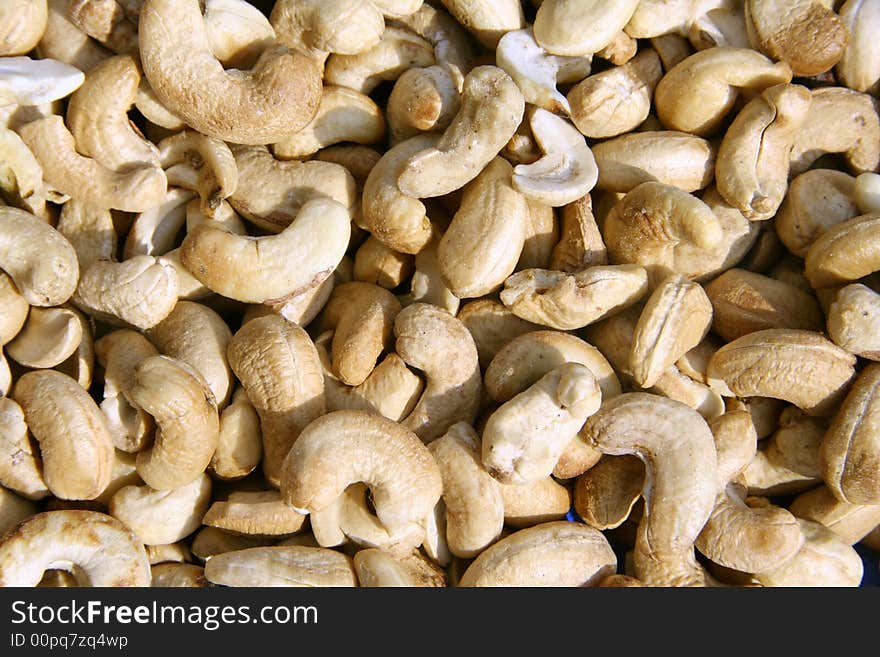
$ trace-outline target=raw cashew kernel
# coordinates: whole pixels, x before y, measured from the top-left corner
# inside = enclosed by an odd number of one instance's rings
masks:
[[[249,69],[256,63],[262,51],[272,45],[276,38],[275,32],[268,18],[255,6],[244,0],[205,0],[204,15],[205,26],[211,50],[215,57],[222,62],[225,68]],[[142,5],[142,0],[134,0]]]
[[[544,479],[522,484],[500,484],[504,513],[504,523],[510,527],[521,529],[548,522],[565,519],[572,506],[572,495],[567,487],[559,483],[551,476]]]
[[[848,544],[854,545],[867,536],[880,522],[880,505],[861,505],[844,502],[837,498],[827,486],[820,485],[798,495],[791,503],[790,509],[797,517],[816,522],[828,528]]]
[[[835,344],[858,356],[874,361],[880,360],[880,323],[880,294],[861,284],[850,284],[839,290],[827,311],[827,334]]]
[[[222,201],[233,195],[238,187],[239,172],[233,153],[225,143],[218,139],[205,136],[189,130],[164,138],[157,146],[159,162],[166,173],[170,183],[197,192],[202,200],[201,209],[206,216],[213,218]],[[184,181],[177,173],[177,168],[190,166],[195,170],[196,176],[194,181]]]
[[[507,342],[524,333],[541,329],[541,327],[521,319],[515,315],[499,301],[488,298],[481,298],[467,303],[462,306],[456,316],[466,327],[471,334],[476,346],[479,357],[479,363],[482,368],[487,367],[492,359]]]
[[[375,548],[365,548],[357,551],[352,559],[360,587],[446,587],[446,578],[444,572],[417,552],[403,557],[397,557],[391,553]]]
[[[137,25],[128,19],[123,10],[122,6],[115,0],[69,0],[67,8],[67,18],[82,31],[114,52],[122,54],[138,52],[138,42]]]
[[[441,131],[446,129],[460,109],[460,96],[463,74],[458,81],[447,65],[435,65],[422,68],[411,68],[404,71],[396,81],[387,102],[385,111],[389,127],[390,140],[393,145],[425,131]]]
[[[43,369],[56,367],[74,353],[83,339],[82,325],[77,317],[77,312],[71,308],[62,306],[47,308],[33,307],[28,314],[27,319],[19,333],[4,347],[8,356],[25,367]]]
[[[535,39],[549,52],[556,55],[581,56],[595,53],[607,46],[628,23],[639,2],[635,0],[612,1],[606,0],[544,0],[538,9],[534,23]]]
[[[862,0],[846,0],[838,10],[838,16],[849,32],[849,41],[840,59],[835,67],[835,73],[841,84],[856,91],[869,93],[875,96],[880,89],[880,51],[873,36],[880,25],[880,8],[873,2]]]
[[[47,0],[15,0],[4,5],[0,12],[0,56],[23,55],[31,51],[40,40],[46,28],[48,17]]]
[[[35,59],[24,56],[0,58],[0,107],[12,105],[21,105],[28,106],[39,105],[67,97],[84,83],[84,74],[73,66],[51,59]]]
[[[279,0],[273,4],[270,21],[279,42],[295,50],[299,50],[321,62],[327,53],[357,54],[364,51],[379,42],[385,26],[382,13],[374,3],[357,0]]]
[[[245,477],[258,467],[262,456],[262,441],[259,416],[249,400],[243,387],[238,387],[235,392],[229,405],[221,411],[218,444],[209,466],[211,473],[217,478],[227,480],[235,480]]]
[[[442,4],[461,25],[465,26],[483,47],[492,49],[496,48],[501,37],[507,32],[524,28],[526,23],[521,4],[518,0],[442,0]]]
[[[605,454],[597,464],[578,477],[574,487],[573,499],[574,507],[579,517],[588,525],[602,531],[618,527],[626,521],[636,503],[641,499],[645,476],[645,467],[640,459],[632,455],[610,456]]]
[[[28,427],[25,422],[24,411],[15,401],[6,397],[0,397],[0,485],[29,499],[38,500],[50,494],[42,475],[42,462],[38,451],[32,443]]]
[[[279,536],[293,534],[301,530],[307,518],[283,503],[280,493],[276,490],[250,492],[246,491],[234,492],[224,501],[214,501],[200,522],[235,534],[266,536]]]
[[[351,557],[334,550],[320,547],[296,546],[268,546],[237,549],[208,557],[205,565],[204,578],[212,583],[223,586],[262,587],[276,586],[297,587],[353,587],[357,585],[356,573]]]
[[[38,56],[45,59],[53,59],[75,67],[82,72],[86,72],[105,59],[113,54],[69,21],[66,15],[68,0],[48,0],[48,15],[44,30],[35,51]]]
[[[833,226],[820,236],[808,249],[804,263],[806,276],[812,286],[817,289],[853,282],[880,269],[880,246],[874,236],[880,232],[880,212],[872,212],[843,221]]]

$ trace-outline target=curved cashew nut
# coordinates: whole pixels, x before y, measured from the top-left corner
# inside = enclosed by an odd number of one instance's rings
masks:
[[[248,398],[244,387],[238,387],[235,392],[229,405],[221,411],[218,444],[209,466],[211,473],[217,478],[224,480],[235,480],[243,478],[256,469],[262,457],[262,439],[259,416]]]
[[[604,455],[594,466],[579,476],[575,483],[573,495],[574,508],[580,518],[587,524],[601,531],[617,528],[629,518],[633,508],[641,498],[645,477],[645,466],[637,456],[627,455],[617,456]]]
[[[278,487],[282,462],[299,434],[307,424],[325,413],[324,383],[320,360],[314,344],[304,329],[276,315],[269,315],[248,321],[234,334],[227,349],[228,361],[260,418],[263,450],[263,470],[270,483]]]
[[[75,310],[65,307],[57,307],[45,308],[35,307],[30,310],[26,321],[20,332],[5,347],[8,356],[25,367],[42,369],[53,368],[62,363],[76,351],[83,338],[82,325]]]
[[[32,50],[40,40],[46,28],[48,19],[48,9],[46,0],[15,0],[4,5],[0,12],[0,56],[24,55]]]
[[[608,45],[630,20],[639,0],[610,1],[606,0],[544,0],[538,8],[534,23],[535,40],[549,52],[555,55],[582,56],[596,53]]]
[[[446,129],[460,110],[460,85],[447,67],[443,65],[435,65],[427,67],[406,69],[396,80],[386,105],[386,114],[392,143],[397,144],[424,131],[440,131]]]
[[[209,464],[216,448],[219,432],[219,421],[216,403],[202,375],[183,362],[164,356],[151,356],[140,362],[134,369],[134,384],[129,394],[136,405],[152,415],[157,427],[153,444],[137,453],[137,470],[144,482],[154,489],[167,490],[189,484],[203,473]]]
[[[839,17],[849,32],[849,42],[835,68],[835,73],[841,84],[851,89],[876,95],[880,82],[880,52],[873,37],[875,30],[880,23],[880,8],[874,3],[861,0],[846,0],[837,12]]]
[[[741,92],[758,92],[777,84],[790,83],[793,74],[789,65],[784,62],[775,63],[759,52],[748,48],[716,47],[701,51],[689,56],[671,68],[657,84],[655,98],[657,115],[665,128],[704,137],[714,134],[734,105]]]
[[[177,236],[186,221],[186,205],[195,198],[195,194],[187,189],[183,189],[175,186],[169,189],[161,203],[137,215],[128,231],[123,248],[123,258],[127,260],[138,255],[162,255],[173,249],[177,242]],[[112,259],[112,251],[105,259]]]
[[[507,342],[524,333],[541,329],[541,327],[521,319],[515,315],[498,300],[486,298],[480,298],[463,305],[456,316],[466,327],[474,340],[479,356],[479,363],[482,368],[487,367],[492,359]]]
[[[416,198],[441,196],[461,188],[479,175],[509,140],[522,119],[525,107],[523,95],[507,73],[495,66],[479,66],[470,71],[464,80],[461,99],[461,109],[435,145],[412,155],[407,159],[397,180],[397,186],[404,195]]]
[[[856,204],[862,213],[867,213],[880,211],[880,199],[878,199],[878,193],[880,193],[880,174],[870,172],[866,172],[859,175],[856,179],[855,189],[854,193]]]
[[[225,68],[248,69],[254,66],[263,50],[271,46],[276,39],[276,34],[268,18],[255,6],[244,0],[206,0],[204,8],[204,22],[211,50],[215,57],[222,62]],[[133,0],[142,5],[142,0]],[[141,9],[136,9],[138,16]]]
[[[449,288],[444,282],[437,254],[437,239],[431,241],[427,247],[423,249],[414,257],[414,269],[410,278],[410,292],[402,297],[398,297],[403,305],[421,302],[432,304],[444,309],[453,315],[457,315],[461,301]]]
[[[717,351],[710,361],[707,373],[708,384],[726,396],[749,397],[753,396],[770,397],[787,401],[811,414],[820,415],[835,407],[841,400],[855,374],[856,357],[815,332],[793,329],[767,329],[745,335],[727,344]]]
[[[233,153],[223,141],[202,135],[189,129],[161,140],[158,145],[158,159],[171,184],[189,189],[198,193],[201,199],[202,212],[208,217],[213,218],[222,201],[233,195],[238,187],[239,173]],[[190,167],[195,170],[195,180],[187,180],[177,173]]]
[[[100,409],[85,390],[71,377],[53,370],[40,370],[26,373],[19,378],[14,387],[12,397],[23,409],[28,427],[40,445],[40,451],[43,461],[43,476],[50,491],[60,499],[85,500],[97,498],[110,481],[113,452],[112,437]]]
[[[446,432],[449,426],[460,421],[473,423],[478,409],[481,385],[478,357],[472,337],[463,324],[444,310],[429,304],[417,303],[404,308],[397,316],[394,323],[395,351],[408,365],[423,372],[426,382],[424,390],[416,406],[400,424],[427,443]]]
[[[244,491],[231,493],[226,500],[213,502],[201,520],[203,524],[219,528],[232,533],[247,535],[270,536],[279,536],[293,534],[302,529],[307,517],[295,511],[282,502],[280,493],[276,490],[248,492]]]
[[[361,411],[343,411],[326,414],[313,421],[302,431],[285,459],[281,479],[281,492],[285,502],[301,512],[321,511],[339,497],[350,484],[364,482],[371,490],[378,520],[393,535],[405,534],[417,528],[418,545],[423,540],[425,519],[440,498],[442,490],[442,476],[430,452],[415,434],[400,425],[380,416]]]
[[[208,557],[205,565],[204,578],[210,582],[224,586],[263,587],[271,586],[316,587],[357,587],[356,574],[351,557],[331,549],[305,546],[268,546],[237,549]]]
[[[488,547],[473,560],[464,572],[458,585],[463,587],[532,586],[550,586],[573,587],[594,586],[617,570],[617,558],[604,535],[599,531],[583,524],[567,521],[554,521],[519,530]]]
[[[855,281],[875,271],[880,269],[880,255],[873,237],[880,229],[880,213],[871,213],[858,216],[835,225],[820,236],[808,249],[804,263],[806,277],[814,288],[823,288]]]
[[[816,522],[828,528],[849,544],[853,545],[863,540],[880,522],[880,505],[861,505],[844,502],[837,498],[827,486],[819,485],[798,495],[791,503],[790,509],[797,517]]]
[[[444,10],[424,2],[414,11],[402,16],[395,17],[391,23],[402,25],[411,30],[432,44],[437,62],[455,79],[456,86],[460,89],[461,82],[471,66],[475,56],[474,45],[465,27]]]
[[[587,420],[583,432],[601,452],[612,455],[633,454],[645,462],[647,473],[644,493],[645,512],[639,524],[634,557],[635,575],[647,584],[664,586],[705,585],[708,578],[696,561],[693,544],[713,509],[717,487],[717,469],[715,443],[709,427],[700,415],[682,403],[647,393],[626,393],[605,401],[599,411]]]
[[[515,0],[442,0],[442,4],[461,25],[465,26],[484,48],[495,49],[501,37],[507,32],[524,28],[526,23],[521,3]]]
[[[701,7],[699,2],[696,7],[706,12],[692,21],[687,33],[687,37],[695,49],[702,50],[722,46],[728,46],[746,48],[750,47],[743,4],[743,0],[711,0],[706,7]]]
[[[46,570],[61,569],[74,573],[78,583],[95,587],[150,586],[150,567],[144,546],[124,524],[109,515],[90,511],[64,510],[44,512],[33,516],[20,525],[0,543],[0,586],[37,586]]]
[[[221,295],[249,303],[261,303],[296,295],[321,283],[338,265],[348,245],[351,221],[347,208],[331,199],[315,199],[304,204],[293,222],[279,234],[259,237],[238,236],[225,229],[205,223],[198,225],[186,235],[180,248],[180,261],[194,276],[208,287]],[[321,249],[314,246],[320,241]]]
[[[0,485],[13,491],[29,499],[38,500],[50,494],[43,477],[41,458],[32,445],[23,410],[14,400],[0,396]]]
[[[0,132],[0,190],[7,203],[30,212],[43,219],[48,219],[46,204],[50,193],[43,180],[42,167],[18,134],[12,130],[4,128]]]
[[[146,77],[160,102],[195,130],[210,137],[241,144],[262,144],[273,143],[305,126],[316,112],[320,101],[321,87],[319,66],[306,56],[279,45],[266,49],[254,69],[231,76],[212,53],[205,25],[197,0],[146,0],[140,14],[139,23],[140,55]]]
[[[355,255],[353,274],[355,280],[377,285],[388,290],[393,290],[410,278],[414,274],[416,257],[411,254],[405,254],[390,248],[371,235],[358,249]]]
[[[274,3],[270,17],[270,22],[280,43],[303,52],[320,62],[329,53],[355,54],[363,52],[378,43],[383,34],[385,25],[382,13],[374,3],[354,0],[280,0]]]

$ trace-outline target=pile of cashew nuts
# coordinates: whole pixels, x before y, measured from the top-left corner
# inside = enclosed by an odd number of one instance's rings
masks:
[[[859,586],[866,572],[860,552],[880,548],[880,2],[862,0],[277,0],[258,6],[242,0],[3,0],[0,17],[0,586]]]

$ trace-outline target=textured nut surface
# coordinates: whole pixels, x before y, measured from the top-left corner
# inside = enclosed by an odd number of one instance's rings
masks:
[[[206,560],[204,576],[207,580],[215,584],[226,586],[257,587],[351,587],[357,585],[356,574],[350,557],[337,551],[318,547],[294,546],[268,546],[240,549],[211,556]]]

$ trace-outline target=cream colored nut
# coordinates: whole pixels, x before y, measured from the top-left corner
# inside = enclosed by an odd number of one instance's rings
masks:
[[[581,198],[564,206],[561,215],[560,239],[553,249],[548,269],[570,273],[596,265],[607,265],[607,250],[593,212],[591,199],[588,194]]]
[[[62,306],[49,308],[34,307],[30,311],[22,330],[5,346],[6,354],[21,365],[30,368],[52,368],[61,364],[77,350],[83,338],[82,324],[77,316],[77,312],[71,308]]]
[[[183,120],[166,108],[158,98],[146,78],[142,76],[135,100],[135,106],[142,115],[152,124],[169,131],[180,131],[187,127]]]
[[[708,205],[696,197],[675,187],[654,182],[645,182],[636,187],[616,203],[605,218],[603,232],[611,263],[619,264],[637,264],[649,269],[649,275],[654,277],[668,274],[670,269],[690,279],[705,272],[705,258],[696,257],[699,253],[714,250],[724,242],[724,231],[720,220]]]
[[[395,17],[391,24],[404,26],[432,44],[437,61],[454,79],[459,90],[464,76],[472,66],[472,62],[475,56],[475,48],[472,40],[465,27],[442,9],[423,2],[417,9],[404,15]],[[373,2],[379,7],[382,3]],[[407,9],[412,9],[414,2]]]
[[[234,146],[232,150],[239,175],[239,183],[234,194],[228,199],[232,207],[250,222],[272,233],[278,233],[292,223],[304,205],[312,200],[326,198],[336,201],[352,212],[357,204],[356,187],[353,177],[344,167],[334,163],[311,161],[306,162],[277,160],[266,147]]]
[[[347,88],[368,96],[373,91],[384,81],[394,81],[407,69],[431,66],[436,62],[433,47],[428,41],[408,30],[387,26],[381,34],[381,39],[370,48],[356,54],[333,54],[328,58],[324,72],[324,84]]]
[[[357,0],[333,0],[329,2],[318,0],[282,0],[273,4],[270,20],[279,42],[295,50],[300,50],[320,62],[331,52],[354,54],[362,52],[379,42],[383,33],[384,21],[381,11],[374,3]]]
[[[182,244],[180,254],[181,262],[197,278],[212,290],[224,296],[246,302],[255,303],[282,299],[307,290],[321,283],[334,269],[344,254],[350,233],[350,216],[345,207],[329,199],[315,199],[303,205],[294,221],[279,234],[252,238],[234,235],[227,230],[204,223],[188,233]],[[322,246],[319,250],[314,246],[318,240]]]
[[[31,441],[23,410],[14,400],[4,397],[0,397],[0,462],[0,485],[29,499],[40,499],[50,494],[43,477],[41,458]]]
[[[437,463],[443,482],[443,501],[445,509],[446,542],[452,555],[464,558],[471,558],[476,556],[499,538],[505,521],[504,503],[499,482],[486,471],[481,461],[481,445],[480,438],[471,426],[465,423],[458,423],[451,426],[445,434],[430,443],[428,448]]]
[[[599,189],[626,193],[642,183],[652,181],[659,182],[677,187],[687,192],[694,192],[708,186],[714,178],[716,147],[713,143],[694,135],[670,130],[666,131],[646,131],[627,134],[593,145],[592,151],[599,169],[599,174],[596,185]]]
[[[379,9],[385,18],[405,18],[419,10],[422,6],[422,0],[371,0],[373,5]]]
[[[11,278],[7,274],[0,272],[0,345],[5,345],[17,335],[24,325],[29,313],[30,306],[24,297],[20,294]]]
[[[460,110],[436,144],[412,155],[406,160],[397,179],[397,186],[404,195],[416,198],[441,196],[461,188],[480,174],[513,135],[523,116],[525,105],[524,97],[510,76],[501,69],[493,66],[480,66],[473,69],[464,79]]]
[[[188,536],[201,526],[203,517],[210,503],[211,491],[211,480],[206,474],[202,474],[190,483],[168,490],[157,491],[148,486],[126,486],[117,491],[110,500],[109,514],[127,525],[141,542],[147,545],[162,545],[176,542]]]
[[[150,582],[150,568],[144,547],[125,525],[108,515],[90,511],[66,510],[39,513],[28,519],[5,537],[0,546],[0,586],[37,586],[46,570],[61,569],[73,573],[79,585],[87,585],[95,587],[148,586]]]
[[[829,71],[841,59],[849,40],[849,33],[844,23],[832,9],[814,0],[796,0],[792,2],[746,0],[745,7],[747,32],[751,45],[775,59],[788,62],[796,76],[812,76]]]
[[[603,453],[612,455],[633,454],[645,462],[647,474],[644,493],[646,502],[644,515],[639,523],[634,556],[635,575],[648,585],[674,586],[707,584],[707,577],[696,561],[693,544],[713,509],[717,490],[717,466],[714,439],[706,422],[698,413],[683,404],[647,393],[627,393],[605,401],[599,411],[588,419],[584,427],[584,435]]]
[[[222,62],[225,68],[248,69],[255,65],[262,51],[272,45],[276,38],[275,32],[267,17],[256,7],[244,0],[205,0],[203,17],[211,50],[215,57]],[[136,23],[140,9],[133,18]],[[142,5],[142,0],[134,0]]]
[[[578,67],[578,75],[575,83],[590,75],[592,57],[588,56],[570,57],[563,57],[550,53],[536,42],[532,28],[527,29],[508,32],[500,39],[496,52],[496,63],[512,77],[522,92],[527,103],[558,114],[568,114],[570,110],[568,100],[557,89],[557,83],[565,81],[564,69]]]
[[[0,350],[0,393],[5,396],[10,390],[12,386],[12,374],[5,356],[1,348]]]
[[[526,23],[521,3],[515,0],[441,0],[444,6],[454,18],[470,32],[483,47],[491,49],[496,48],[501,37],[507,32],[524,28]]]
[[[256,547],[263,547],[271,545],[277,542],[277,537],[258,537],[230,534],[214,527],[205,526],[196,533],[191,545],[193,555],[200,561],[204,562],[209,558],[216,555]]]
[[[385,245],[399,252],[410,254],[417,253],[425,247],[432,238],[433,232],[424,204],[416,198],[404,194],[397,186],[397,179],[410,157],[436,145],[437,135],[427,134],[413,137],[394,146],[386,152],[371,170],[364,184],[361,205],[363,217],[363,227]]]
[[[16,57],[0,57],[0,107],[14,104],[27,106],[38,105],[67,97],[84,83],[84,74],[74,67],[52,59],[35,59],[23,56]]]
[[[606,0],[545,0],[538,9],[534,24],[535,38],[547,51],[556,55],[581,56],[595,53],[607,46],[628,23],[639,2],[635,0],[627,0],[620,2],[610,2]]]
[[[98,509],[105,511],[109,508],[110,500],[118,490],[126,486],[141,486],[143,482],[136,470],[136,455],[119,450],[114,448],[110,482],[104,490],[94,501]]]
[[[750,414],[746,410],[730,410],[719,417],[711,419],[708,423],[715,439],[719,488],[724,488],[747,468],[754,456],[757,448],[757,433]]]
[[[90,71],[84,82],[70,98],[66,115],[66,122],[75,139],[76,149],[81,155],[92,158],[101,165],[115,171],[124,171],[134,168],[159,166],[159,155],[156,146],[142,137],[128,118],[127,113],[133,105],[141,77],[136,57],[128,55],[120,55],[106,59]]]
[[[354,261],[354,276],[355,280],[380,286],[391,291],[411,277],[415,268],[415,258],[410,254],[401,253],[385,245],[374,236],[370,236],[357,250]]]
[[[189,564],[194,560],[188,545],[184,540],[173,544],[145,546],[151,567],[156,565],[166,563]]]
[[[353,563],[360,587],[446,587],[446,577],[443,571],[418,553],[401,557],[397,557],[391,553],[374,548],[366,548],[356,552],[353,558]]]
[[[161,103],[193,129],[207,136],[242,144],[263,144],[276,142],[284,135],[303,128],[316,112],[320,101],[320,74],[318,66],[306,56],[279,45],[266,49],[254,69],[231,76],[212,53],[204,21],[196,0],[147,0],[141,11],[139,22],[140,53],[145,75]]]
[[[500,540],[485,550],[467,567],[458,585],[463,587],[536,586],[578,587],[594,585],[617,570],[617,559],[607,540],[601,532],[583,524],[566,521],[554,521],[519,530]]]
[[[798,517],[819,523],[831,530],[848,544],[853,545],[862,540],[880,521],[880,505],[861,505],[840,501],[827,486],[820,485],[797,496],[790,505],[790,510]]]
[[[706,383],[706,373],[710,359],[723,343],[718,337],[710,333],[695,347],[691,349],[679,358],[675,363],[676,367],[684,374],[698,382],[702,383]]]
[[[805,120],[796,133],[790,155],[790,175],[797,175],[805,171],[825,153],[842,153],[849,169],[856,174],[875,171],[880,163],[880,122],[875,99],[870,95],[841,87],[828,87],[813,90],[810,108]]]
[[[138,36],[137,25],[129,21],[122,8],[116,0],[69,0],[67,8],[67,18],[81,30],[114,52],[124,54],[138,52]]]
[[[152,433],[154,426],[151,416],[136,405],[131,395],[131,391],[134,386],[134,371],[136,366],[145,359],[159,353],[148,340],[139,333],[130,329],[119,329],[103,336],[95,342],[95,350],[100,365],[104,368],[103,397],[100,406],[112,435],[115,447],[126,452],[136,452],[146,446]]]
[[[855,281],[880,268],[875,262],[873,234],[880,229],[880,213],[872,213],[858,216],[836,224],[824,233],[810,246],[805,259],[805,275],[814,288],[823,288]]]
[[[544,479],[522,484],[503,484],[499,482],[503,504],[505,525],[517,529],[521,529],[543,523],[565,519],[572,505],[572,495],[567,487],[559,483],[551,476]]]
[[[197,479],[209,465],[218,441],[219,422],[216,402],[202,375],[184,362],[165,356],[151,356],[140,362],[134,369],[134,384],[130,392],[133,403],[152,415],[157,427],[153,444],[139,451],[137,457],[137,470],[146,484],[158,490],[166,490],[183,486]]]
[[[676,130],[704,137],[710,136],[716,133],[741,93],[753,94],[777,84],[785,84],[792,80],[791,66],[784,62],[775,63],[759,52],[746,48],[718,47],[704,50],[689,56],[667,71],[657,86],[655,98],[657,115],[668,130]]]
[[[68,0],[48,0],[48,15],[45,29],[36,47],[36,54],[42,59],[53,59],[75,67],[83,72],[87,72],[96,65],[113,54],[69,21],[66,15]]]
[[[671,366],[682,356],[702,341],[713,322],[713,306],[707,294],[699,284],[692,282],[677,273],[663,280],[656,288],[647,300],[634,332],[630,358],[630,369],[637,384],[644,388],[652,387],[667,368]]]
[[[111,212],[106,209],[89,205],[74,198],[63,204],[56,229],[68,240],[75,250],[79,264],[80,272],[84,272],[97,261],[114,259],[118,244],[118,238]]]
[[[744,11],[744,0],[714,0],[708,4],[707,11],[693,21],[688,31],[688,38],[694,47],[699,50],[722,46],[745,48],[750,47]]]
[[[762,586],[785,587],[856,587],[862,582],[864,567],[860,556],[849,544],[821,524],[806,520],[798,520],[804,536],[804,545],[794,557],[772,572],[756,573],[755,578]]]
[[[151,566],[151,587],[166,587],[170,588],[191,587],[203,587],[207,585],[205,580],[203,567],[195,564],[187,564],[168,562]]]
[[[229,405],[220,412],[220,428],[217,448],[209,466],[211,473],[217,478],[227,480],[236,480],[247,476],[259,465],[262,455],[262,442],[259,416],[247,397],[244,388],[238,387],[235,392]]]
[[[683,35],[687,33],[692,22],[703,14],[707,5],[711,6],[719,3],[697,2],[690,0],[643,0],[637,6],[625,28],[626,32],[634,38],[651,38],[669,34]]]
[[[538,324],[560,330],[571,330],[581,328],[619,311],[639,301],[648,292],[648,275],[643,267],[636,265],[608,265],[590,267],[571,274],[541,269],[529,269],[518,272],[507,278],[500,295],[501,301],[519,317]]]
[[[861,213],[865,214],[880,211],[880,175],[872,172],[865,172],[856,177],[853,193],[855,203]]]
[[[523,320],[515,315],[499,301],[488,298],[480,298],[464,304],[456,316],[465,326],[471,334],[477,349],[479,357],[479,363],[482,368],[487,367],[492,359],[507,342],[525,333],[542,329],[537,325]]]
[[[227,324],[217,312],[202,304],[188,301],[179,301],[165,318],[146,332],[147,336],[161,353],[186,363],[202,375],[212,393],[218,409],[223,410],[232,396],[233,378],[226,354],[232,334]]]
[[[530,164],[520,164],[515,167],[512,179],[514,188],[531,200],[555,207],[566,205],[586,195],[596,185],[599,170],[592,152],[584,139],[573,126],[563,119],[541,108],[533,108],[529,113],[531,129],[543,153],[540,159]]]
[[[460,83],[446,65],[434,65],[421,68],[410,68],[403,72],[396,80],[386,105],[386,115],[389,126],[390,142],[395,144],[425,131],[441,131],[446,129],[460,109]]]
[[[656,86],[663,75],[659,57],[652,49],[647,49],[622,66],[612,68],[590,76],[577,84],[568,92],[567,99],[570,105],[572,121],[581,133],[590,138],[603,138],[616,136],[633,130],[647,118]]]
[[[5,4],[0,11],[0,56],[24,55],[31,51],[40,40],[46,28],[48,16],[47,0],[16,0]]]
[[[0,486],[0,537],[12,530],[22,522],[36,514],[37,507],[32,501],[27,500]]]
[[[43,181],[42,167],[18,134],[9,129],[3,128],[0,133],[0,191],[6,203],[30,212],[41,218],[48,219],[46,203],[51,193]]]
[[[342,142],[351,142],[361,144],[373,144],[382,140],[386,133],[385,118],[382,110],[368,95],[345,87],[329,85],[324,87],[321,101],[317,113],[310,123],[300,131],[291,134],[273,145],[272,149],[275,156],[280,159],[290,159],[307,157],[328,146]]]
[[[325,413],[324,383],[319,356],[313,343],[304,329],[276,315],[268,315],[247,322],[235,333],[227,349],[228,362],[260,418],[263,453],[262,467],[268,481],[277,488],[280,481],[282,462],[299,434],[309,423]]]
[[[22,126],[19,130],[20,135],[42,166],[46,182],[59,191],[96,206],[132,212],[143,212],[159,204],[166,193],[167,181],[164,171],[157,167],[143,167],[124,172],[116,172],[101,165],[94,159],[82,156],[76,150],[74,138],[60,116],[50,116]]]
[[[122,256],[126,260],[138,255],[162,255],[173,249],[179,241],[177,237],[186,222],[186,210],[188,203],[196,197],[195,192],[175,186],[169,188],[162,201],[149,209],[138,214],[133,221],[126,237]],[[112,259],[112,253],[103,259]]]
[[[824,328],[825,320],[821,309],[814,296],[781,281],[742,269],[732,267],[704,287],[713,310],[712,330],[726,341],[732,341],[749,333],[766,329],[798,329],[819,331]]]
[[[870,211],[859,207],[858,179],[844,172],[831,169],[812,169],[794,177],[790,183],[783,202],[774,220],[774,226],[779,237],[791,253],[803,259],[812,244],[819,236],[838,223]]]
[[[513,273],[524,247],[530,210],[525,197],[514,189],[512,181],[513,168],[503,158],[497,157],[464,189],[460,206],[448,228],[440,240],[437,249],[437,257],[443,281],[456,297],[469,298],[481,296],[499,287],[509,275]]]
[[[158,158],[171,184],[182,187],[198,193],[202,201],[202,212],[208,217],[213,218],[222,201],[233,195],[237,189],[239,174],[235,158],[229,147],[220,140],[187,130],[163,139],[158,145]],[[194,180],[182,173],[191,167],[195,172]]]
[[[682,403],[695,410],[708,421],[721,415],[725,410],[724,400],[720,394],[707,385],[696,381],[679,371],[677,367],[673,365],[663,372],[653,387],[648,391]]]
[[[358,585],[351,557],[328,548],[297,546],[273,546],[241,549],[212,556],[206,560],[204,575],[207,580],[216,585],[252,587],[284,586],[291,587],[353,587]]]
[[[254,318],[268,314],[277,314],[283,317],[288,321],[304,326],[308,325],[321,311],[329,298],[335,286],[337,268],[333,276],[329,276],[320,284],[283,302],[276,304],[268,304],[250,305],[245,313],[242,324]]]
[[[440,498],[442,487],[440,472],[431,454],[414,433],[391,420],[362,411],[336,411],[322,416],[309,424],[299,436],[285,459],[281,479],[281,491],[284,501],[295,509],[304,512],[319,511],[333,503],[351,483],[364,482],[371,490],[378,520],[392,536],[415,532],[418,546],[424,538],[424,521]]]
[[[22,408],[28,428],[39,443],[43,466],[43,475],[46,485],[53,494],[60,499],[85,500],[96,498],[110,482],[113,443],[109,429],[97,405],[83,388],[71,377],[53,370],[41,370],[26,373],[19,377],[14,387],[12,397]]]
[[[516,269],[541,268],[549,267],[553,252],[559,241],[559,230],[554,207],[527,197],[528,211],[526,226],[526,236]]]
[[[789,406],[782,400],[769,397],[757,397],[739,398],[729,397],[724,400],[727,411],[744,410],[750,413],[759,440],[770,437],[778,428],[783,411]]]
[[[315,333],[334,330],[330,355],[334,375],[346,385],[355,386],[362,384],[373,370],[380,355],[389,346],[394,321],[401,308],[399,301],[387,289],[373,284],[354,281],[335,287],[326,306],[316,320]]]
[[[880,8],[873,2],[862,0],[846,0],[838,10],[838,15],[849,33],[849,41],[840,59],[835,67],[835,74],[841,84],[851,89],[876,95],[880,81],[880,51],[873,37],[876,27],[880,25]]]
[[[249,492],[245,491],[231,493],[226,500],[213,502],[201,521],[205,525],[216,527],[228,532],[247,535],[276,536],[296,533],[302,529],[306,520],[306,516],[295,511],[283,503],[278,490]]]
[[[822,415],[835,408],[842,399],[849,384],[855,376],[855,356],[835,345],[817,332],[794,329],[767,329],[747,334],[729,343],[717,351],[710,362],[707,374],[710,385],[725,396],[749,397],[753,396],[770,397],[784,400],[812,414]]]
[[[801,127],[806,121],[812,101],[809,89],[799,85],[780,84],[766,89],[759,96],[748,102],[733,120],[720,145],[716,162],[716,182],[718,191],[726,201],[738,209],[750,220],[769,219],[775,214],[782,202],[788,187],[789,154]]]
[[[880,318],[880,296],[870,288],[861,284],[852,284],[844,287],[836,295],[827,312],[827,327],[828,335],[834,343],[859,356],[873,361],[880,360],[880,343],[877,338]]]
[[[595,53],[597,57],[604,59],[615,65],[623,65],[633,58],[637,54],[638,48],[638,42],[627,34],[624,30],[620,30],[607,45]]]
[[[720,195],[715,186],[711,186],[702,194],[702,200],[712,211],[721,224],[722,239],[714,248],[706,250],[692,247],[685,247],[679,257],[682,262],[687,262],[695,280],[704,282],[741,262],[744,267],[751,262],[744,257],[754,252],[753,247],[764,236],[769,234],[775,238],[775,234],[767,230],[767,226],[759,222],[750,221],[737,209],[728,204]]]
[[[566,447],[577,435],[585,420],[598,409],[601,401],[601,392],[596,378],[588,368],[578,363],[567,363],[542,376],[538,381],[500,406],[489,418],[483,432],[482,459],[484,465],[494,477],[505,483],[515,483],[533,481],[549,476]]]
[[[662,35],[650,38],[651,47],[656,51],[661,60],[664,71],[668,72],[676,65],[695,52],[694,49],[688,39],[676,33],[667,33]],[[631,28],[627,27],[626,31],[628,35]]]
[[[597,464],[577,478],[573,493],[573,502],[575,511],[586,524],[599,530],[605,530],[617,528],[628,518],[633,507],[641,497],[645,476],[645,467],[640,459],[632,455],[612,456],[604,455]]]
[[[880,457],[880,444],[876,427],[880,421],[880,407],[876,398],[876,390],[880,381],[880,365],[872,364],[860,372],[836,413],[823,441],[819,452],[822,475],[828,487],[840,500],[853,504],[880,504],[880,480],[878,480],[876,463]]]

